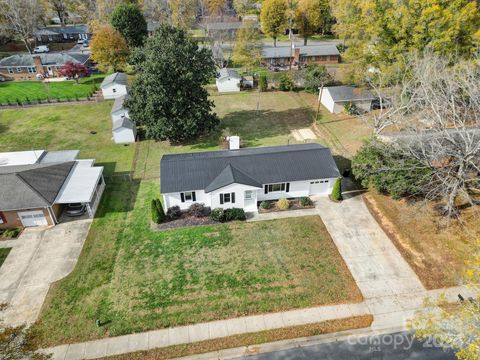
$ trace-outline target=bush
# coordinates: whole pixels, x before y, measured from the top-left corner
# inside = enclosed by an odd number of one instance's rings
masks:
[[[170,220],[174,220],[180,218],[182,214],[182,212],[179,206],[176,205],[169,208],[168,208],[167,212],[167,216]]]
[[[214,221],[223,222],[225,221],[225,217],[224,210],[221,208],[216,208],[212,210],[210,214],[210,218]]]
[[[263,201],[260,203],[260,207],[263,209],[268,210],[266,209],[271,209],[273,205],[273,203],[269,201]]]
[[[158,224],[162,223],[165,219],[165,214],[161,203],[159,199],[152,199],[151,204],[151,213],[152,221],[157,224]]]
[[[304,197],[300,198],[300,202],[299,200],[301,206],[309,206],[313,205],[313,201],[308,197]]]
[[[19,234],[21,230],[20,228],[13,228],[11,229],[6,229],[1,232],[0,233],[0,237],[8,239],[11,238],[16,238]]]
[[[196,218],[204,217],[206,214],[206,209],[203,203],[194,203],[189,207],[188,212],[188,214],[191,216],[198,217]]]
[[[224,212],[224,221],[232,221],[237,220],[242,221],[246,220],[246,218],[244,210],[240,208],[229,208],[231,209],[226,209]]]
[[[288,199],[287,199],[284,198],[277,201],[277,207],[282,210],[286,210],[290,207],[290,203]]]
[[[260,75],[259,80],[259,88],[261,92],[266,92],[268,88],[268,83],[266,75]]]
[[[350,115],[359,115],[359,111],[357,107],[354,103],[350,102],[346,102],[348,103],[345,103],[344,108],[345,113],[349,114]]]
[[[284,73],[280,76],[279,89],[282,91],[290,91],[294,90],[294,85],[293,81],[288,73]]]
[[[341,187],[341,178],[337,178],[334,184],[330,198],[335,201],[340,201],[342,200]]]

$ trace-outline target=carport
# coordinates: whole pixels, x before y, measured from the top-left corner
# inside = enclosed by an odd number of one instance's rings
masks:
[[[55,204],[64,204],[79,203],[86,204],[88,214],[92,219],[97,209],[105,187],[105,183],[103,177],[103,167],[93,167],[94,160],[78,160],[76,166],[70,173],[58,195],[55,201]]]

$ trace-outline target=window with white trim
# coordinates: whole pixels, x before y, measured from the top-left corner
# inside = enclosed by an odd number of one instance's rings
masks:
[[[193,191],[189,192],[184,192],[180,193],[181,200],[182,204],[184,202],[192,202],[196,201],[196,193]]]
[[[8,69],[8,73],[11,74],[15,73],[14,72],[13,68],[9,67]]]
[[[36,68],[34,67],[28,67],[28,72],[32,74],[36,73]]]
[[[17,74],[18,73],[22,72],[22,68],[21,67],[17,67],[16,70]]]
[[[247,200],[251,200],[252,198],[253,191],[251,190],[246,190],[244,195],[244,199]]]
[[[274,192],[289,192],[290,183],[275,183],[273,184],[268,184],[264,186],[264,190],[265,194],[271,193]]]

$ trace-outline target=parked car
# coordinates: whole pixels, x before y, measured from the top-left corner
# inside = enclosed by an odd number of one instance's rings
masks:
[[[80,37],[77,41],[77,44],[83,44],[84,40],[85,39],[80,39]]]
[[[86,211],[86,205],[81,203],[70,203],[72,204],[68,204],[65,210],[65,213],[67,216],[74,217],[83,215]]]
[[[83,40],[82,45],[82,46],[86,48],[87,47],[89,46],[89,41],[87,40]]]
[[[6,78],[2,76],[0,76],[0,82],[5,82],[6,80]]]
[[[46,45],[42,45],[35,47],[33,51],[35,53],[48,53],[50,51],[48,46]]]

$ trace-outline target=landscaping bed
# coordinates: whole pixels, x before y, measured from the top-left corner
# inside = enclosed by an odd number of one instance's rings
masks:
[[[159,197],[158,181],[136,183],[124,181],[107,187],[76,267],[71,274],[53,285],[48,294],[39,318],[33,329],[36,340],[43,346],[79,341],[228,318],[314,306],[362,301],[362,296],[322,221],[316,216],[255,222],[235,222],[163,231],[153,231],[150,227],[150,201]],[[104,325],[98,328],[95,323],[98,318]]]
[[[22,230],[21,228],[13,228],[9,229],[0,229],[0,240],[8,240],[17,238],[20,234]]]
[[[190,227],[206,225],[210,225],[219,224],[219,222],[213,220],[207,216],[203,217],[199,217],[191,216],[186,213],[178,219],[168,221],[158,224],[152,223],[152,227],[155,229],[160,230],[174,229],[175,228]]]
[[[264,213],[284,211],[294,210],[309,209],[315,208],[313,201],[307,197],[302,198],[280,199],[283,201],[262,201],[258,209],[258,213]],[[288,201],[288,207],[286,202],[284,200]]]

